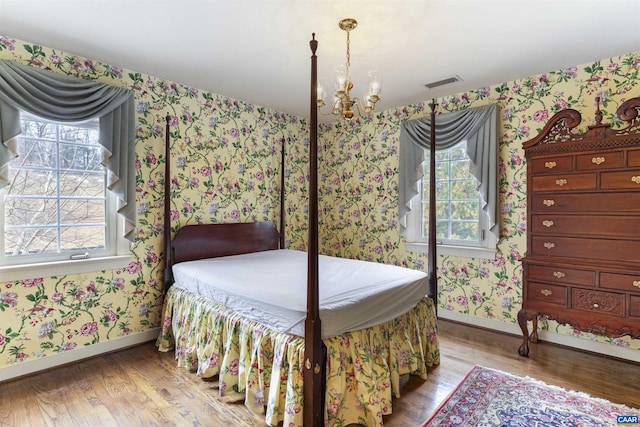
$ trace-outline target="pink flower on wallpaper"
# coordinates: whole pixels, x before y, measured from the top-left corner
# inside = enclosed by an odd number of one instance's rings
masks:
[[[476,303],[480,303],[482,302],[482,298],[481,294],[477,291],[474,291],[472,294],[472,300]]]
[[[556,107],[561,110],[566,109],[568,104],[567,104],[566,100],[562,99],[557,99],[555,102]]]
[[[238,129],[237,128],[234,128],[230,129],[230,135],[235,138],[239,137],[240,133]]]
[[[255,176],[258,181],[263,181],[264,179],[264,173],[262,171],[258,171],[260,172],[257,172]]]
[[[504,257],[500,256],[496,256],[496,258],[492,261],[492,265],[496,267],[502,267],[506,265],[506,261]]]
[[[130,262],[128,266],[126,267],[126,271],[131,274],[135,274],[139,273],[142,269],[142,263],[138,261],[132,261],[134,262]]]
[[[117,316],[116,313],[111,310],[107,310],[104,314],[104,319],[111,322],[116,320]]]
[[[203,166],[200,168],[200,172],[203,176],[207,177],[211,175],[212,173],[212,168],[209,166]]]
[[[147,255],[147,260],[152,263],[153,263],[157,262],[158,258],[156,253],[152,252]]]
[[[192,114],[188,111],[184,111],[183,114],[183,119],[187,122],[192,122],[193,120],[193,118]]]
[[[174,222],[178,220],[180,216],[179,211],[175,210],[171,210],[170,213],[170,219],[173,223]]]
[[[152,153],[148,153],[146,157],[148,163],[151,164],[156,164],[157,162],[157,160],[154,154]]]
[[[519,155],[515,154],[511,156],[511,163],[516,166],[520,166],[522,163],[522,159]]]
[[[32,287],[37,286],[43,283],[43,278],[38,278],[34,279],[31,279],[21,280],[20,283],[23,287],[28,288]]]
[[[169,115],[169,125],[172,126],[178,126],[180,122],[177,116],[173,115]]]
[[[468,304],[468,298],[465,296],[458,296],[456,299],[457,304],[463,306],[467,306]]]
[[[6,342],[5,337],[4,335],[0,334],[0,346],[3,346],[5,343]]]
[[[230,215],[232,219],[239,219],[240,217],[240,211],[236,209],[231,211]]]
[[[64,296],[62,293],[58,292],[57,292],[52,295],[52,301],[56,303],[60,303],[64,298]]]
[[[533,120],[538,122],[545,121],[549,118],[549,114],[548,110],[544,109],[546,110],[539,110],[535,112],[533,116]]]
[[[88,322],[83,325],[80,330],[80,334],[84,336],[89,336],[97,332],[98,327],[97,322]]]

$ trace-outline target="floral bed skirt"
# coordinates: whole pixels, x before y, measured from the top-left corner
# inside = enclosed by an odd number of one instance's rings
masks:
[[[265,415],[265,420],[268,425],[303,426],[303,374],[304,338],[276,332],[261,324],[248,320],[229,309],[174,286],[168,290],[164,303],[162,331],[156,342],[160,352],[174,349],[178,365],[194,371],[200,376],[206,378],[218,375],[220,396],[232,391],[245,394],[245,404],[252,412]],[[325,401],[325,424],[329,426],[342,426],[352,423],[374,426],[383,424],[382,416],[392,413],[392,397],[399,397],[399,381],[402,374],[415,374],[426,380],[428,367],[439,364],[439,348],[435,312],[432,300],[424,297],[410,312],[386,323],[323,340],[327,350],[327,381]]]

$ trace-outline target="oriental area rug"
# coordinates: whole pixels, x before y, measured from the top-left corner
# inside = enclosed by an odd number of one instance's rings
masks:
[[[423,427],[434,427],[509,426],[528,427],[577,426],[584,427],[607,426],[640,426],[638,422],[639,410],[612,403],[606,400],[593,398],[583,393],[568,391],[558,387],[547,385],[537,380],[519,377],[493,369],[474,366],[464,379],[439,407]]]

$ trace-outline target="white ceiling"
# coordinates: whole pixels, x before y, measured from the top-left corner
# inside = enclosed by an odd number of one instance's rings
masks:
[[[308,43],[314,31],[318,42],[319,77],[329,89],[333,84],[334,68],[346,62],[346,34],[337,27],[338,20],[348,17],[358,19],[359,25],[351,34],[351,73],[358,97],[365,90],[368,69],[376,69],[385,79],[378,110],[397,107],[640,50],[640,0],[424,0],[418,1],[314,0],[0,0],[0,34],[186,85],[304,117],[309,117],[310,51]],[[429,90],[424,84],[459,75],[464,81]]]

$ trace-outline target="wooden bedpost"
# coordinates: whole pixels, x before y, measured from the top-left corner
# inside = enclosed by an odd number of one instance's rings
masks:
[[[435,151],[436,143],[435,100],[434,99],[430,105],[431,109],[430,138],[430,162],[429,166],[430,176],[429,188],[428,241],[428,285],[431,298],[433,299],[435,312],[437,316],[437,291],[436,250],[437,246],[436,235],[436,172],[435,166],[436,150]]]
[[[165,254],[164,258],[165,262],[164,280],[165,290],[167,290],[173,283],[171,255],[171,240],[170,211],[171,205],[170,182],[170,128],[169,124],[170,120],[170,116],[168,113],[166,117],[165,140],[165,168],[164,181],[164,230],[163,228],[165,243]]]
[[[320,427],[324,425],[324,385],[326,361],[323,356],[323,346],[321,334],[321,323],[319,313],[318,246],[317,156],[317,131],[318,127],[317,86],[317,59],[316,52],[318,44],[313,33],[310,45],[312,53],[311,60],[310,122],[309,167],[309,214],[307,312],[305,323],[304,390],[304,407],[303,420],[306,427]]]
[[[280,236],[279,245],[280,249],[285,249],[285,140],[284,136],[281,140],[281,179],[280,184],[281,188],[280,193]]]

